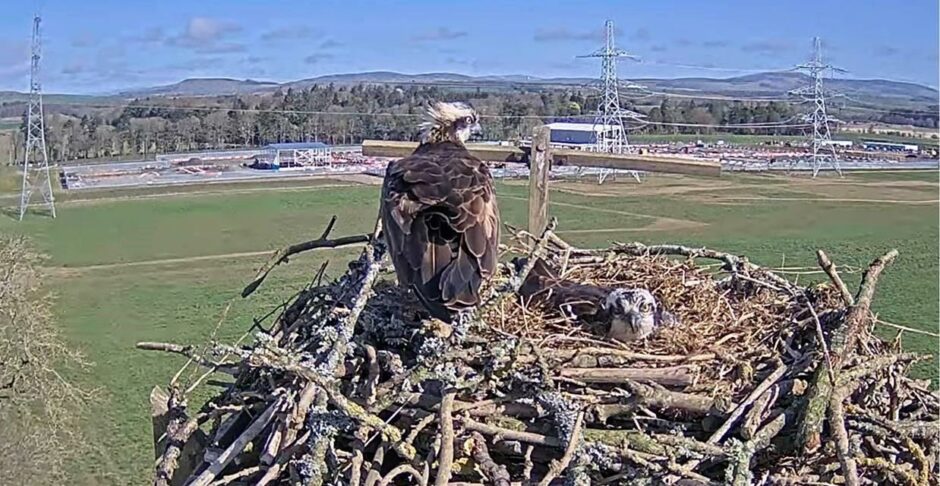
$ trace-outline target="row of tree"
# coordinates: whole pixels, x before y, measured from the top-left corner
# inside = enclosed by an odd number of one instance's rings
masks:
[[[336,86],[332,84],[266,94],[189,98],[158,97],[135,100],[123,106],[47,105],[47,142],[52,160],[66,160],[106,157],[140,157],[155,153],[261,146],[273,142],[302,141],[321,141],[333,144],[354,144],[366,139],[414,140],[424,107],[430,100],[469,101],[483,117],[484,137],[490,140],[511,140],[526,136],[539,123],[561,120],[590,120],[599,102],[597,94],[579,89],[538,90],[519,89],[498,91],[450,89],[432,86]],[[654,133],[714,133],[719,125],[750,123],[787,123],[798,113],[792,105],[776,102],[767,103],[681,100],[663,99],[641,106],[625,100],[623,108],[647,114],[646,119],[628,124],[636,131]],[[739,133],[791,134],[800,130],[790,127],[732,130]],[[25,118],[17,146],[21,149],[25,131]]]

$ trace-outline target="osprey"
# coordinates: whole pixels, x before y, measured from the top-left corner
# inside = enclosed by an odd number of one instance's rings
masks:
[[[480,129],[478,114],[464,103],[434,103],[428,111],[428,121],[422,124],[421,143],[411,155],[388,165],[383,185],[380,206],[384,237],[400,283],[411,288],[434,317],[450,322],[455,313],[479,305],[481,284],[493,275],[496,267],[499,238],[500,217],[495,198],[491,174],[484,162],[470,154],[464,144],[471,134]]]
[[[561,279],[556,272],[547,265],[544,260],[539,259],[535,262],[531,271],[520,289],[520,294],[529,301],[535,300],[553,309],[559,309],[586,323],[599,324],[608,338],[626,342],[641,340],[651,335],[661,327],[678,323],[675,316],[661,307],[653,295],[646,289],[611,288],[586,284],[581,284]],[[517,259],[513,262],[519,270],[525,266],[525,259]]]

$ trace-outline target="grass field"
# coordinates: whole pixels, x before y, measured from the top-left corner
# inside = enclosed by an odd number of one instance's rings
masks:
[[[759,145],[770,141],[783,142],[802,143],[806,141],[806,137],[790,135],[754,135],[723,133],[715,134],[639,134],[631,135],[630,140],[635,143],[642,143],[693,142],[701,140],[710,144],[721,140],[727,143],[751,145]],[[914,144],[924,147],[937,147],[940,142],[936,139],[904,137],[895,135],[881,134],[869,134],[853,132],[837,132],[832,134],[832,138],[836,140],[847,140],[859,143],[863,140],[870,140]]]
[[[335,235],[367,232],[373,225],[378,191],[374,186],[309,181],[280,188],[213,187],[208,195],[190,189],[171,196],[106,193],[92,199],[61,198],[58,220],[32,216],[21,224],[0,215],[0,232],[25,233],[47,254],[48,287],[57,294],[57,316],[68,340],[95,364],[91,369],[73,371],[70,376],[98,392],[98,400],[83,419],[86,431],[100,446],[76,470],[76,484],[141,484],[148,478],[153,457],[148,395],[154,384],[164,384],[183,362],[175,357],[135,351],[134,342],[145,340],[198,342],[210,336],[227,302],[238,292],[270,250],[318,235],[333,213],[339,217]],[[898,248],[901,256],[885,275],[874,304],[882,319],[936,332],[938,328],[938,174],[934,173],[854,174],[843,180],[734,175],[715,179],[652,176],[643,184],[554,183],[551,213],[558,218],[561,236],[581,246],[601,246],[613,241],[671,242],[709,246],[750,256],[757,263],[773,266],[814,265],[814,249],[823,247],[839,265],[860,268],[889,248]],[[237,299],[217,336],[227,339],[242,334],[251,321],[287,297],[312,275],[324,257],[335,262],[328,274],[337,275],[355,249],[299,256],[277,270],[250,300]],[[524,225],[527,190],[523,182],[501,183],[497,189],[505,222]],[[908,349],[937,354],[937,339],[909,334],[904,341]],[[915,370],[920,377],[936,377],[936,360]],[[857,285],[860,274],[846,275],[851,286]]]

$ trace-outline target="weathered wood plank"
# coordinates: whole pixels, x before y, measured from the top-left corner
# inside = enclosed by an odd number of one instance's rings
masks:
[[[549,179],[552,160],[552,149],[550,145],[550,129],[544,125],[535,129],[533,136],[533,146],[531,152],[529,186],[528,213],[528,231],[534,235],[541,235],[548,221]]]
[[[553,149],[553,164],[557,166],[562,165],[578,165],[586,167],[592,167],[707,176],[721,176],[721,164],[717,161],[665,156],[630,154],[619,155],[568,149]],[[525,162],[529,159],[530,147],[505,146],[492,144],[468,143],[467,148],[471,153],[481,159],[496,162]],[[417,146],[416,142],[367,140],[362,143],[363,155],[400,158],[411,154]]]
[[[617,155],[605,153],[566,149],[558,149],[553,152],[553,161],[555,165],[574,165],[590,167],[682,174],[708,176],[721,176],[721,164],[717,161],[665,156],[630,154]]]
[[[527,150],[514,146],[503,146],[492,144],[471,143],[466,146],[473,155],[483,160],[497,162],[524,162],[528,159]],[[400,158],[410,155],[417,147],[417,142],[366,140],[362,142],[362,151],[364,156],[371,156]]]

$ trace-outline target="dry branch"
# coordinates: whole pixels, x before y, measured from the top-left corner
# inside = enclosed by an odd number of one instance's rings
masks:
[[[336,216],[334,215],[319,238],[305,242],[292,245],[275,252],[266,264],[261,267],[254,278],[240,293],[243,298],[248,297],[261,285],[267,276],[277,265],[288,262],[289,257],[297,254],[315,249],[330,248],[336,248],[367,243],[373,239],[371,234],[348,236],[330,240],[329,236],[335,226]]]
[[[554,461],[550,464],[548,472],[538,484],[538,486],[548,486],[555,477],[556,477],[568,467],[577,448],[581,439],[581,430],[584,416],[584,412],[580,412],[576,419],[571,433],[571,437],[565,450],[564,454],[560,460]]]
[[[884,268],[898,256],[897,250],[892,250],[871,263],[862,280],[855,305],[850,308],[847,316],[840,326],[832,331],[830,348],[832,356],[831,368],[823,366],[818,367],[811,382],[803,420],[800,426],[800,443],[805,452],[820,446],[822,424],[826,417],[834,385],[831,381],[830,373],[838,377],[843,363],[848,354],[854,352],[854,347],[862,327],[869,317],[869,309],[877,281]]]
[[[588,383],[613,384],[622,384],[632,381],[656,383],[667,386],[683,387],[692,384],[694,380],[694,370],[688,367],[682,366],[678,367],[658,368],[564,368],[560,369],[558,374],[560,377],[572,379]]]
[[[443,397],[440,408],[441,436],[440,440],[441,444],[440,451],[438,455],[439,467],[438,474],[435,481],[435,486],[446,486],[450,480],[451,475],[451,471],[454,455],[454,433],[452,413],[453,409],[455,392],[449,391]]]
[[[871,301],[878,275],[894,257],[891,252],[868,268],[857,298],[846,292],[834,264],[821,251],[817,256],[834,285],[804,288],[737,255],[680,245],[620,244],[597,250],[575,248],[554,234],[554,219],[539,237],[519,231],[509,252],[561,268],[565,279],[607,287],[645,288],[681,320],[638,343],[608,342],[597,325],[515,298],[530,267],[503,266],[484,290],[487,301],[466,321],[463,316],[446,325],[433,321],[409,292],[377,278],[385,247],[375,234],[350,240],[368,244],[343,275],[331,282],[315,281],[259,320],[275,319],[269,331],[234,345],[213,342],[204,347],[140,342],[139,348],[180,354],[211,371],[221,369],[235,377],[198,412],[187,412],[181,384],[166,411],[170,418],[155,473],[159,485],[183,479],[192,484],[346,484],[370,486],[396,484],[543,484],[587,480],[594,484],[748,484],[796,479],[820,483],[924,484],[937,479],[940,400],[925,384],[904,377],[905,370],[920,358],[870,334]],[[280,251],[253,283],[249,293],[275,265],[298,251],[347,240],[329,238],[333,221],[320,239]],[[205,460],[192,471],[176,469],[184,445]],[[804,431],[833,446],[800,456]],[[200,424],[209,430],[210,444],[192,440]]]

